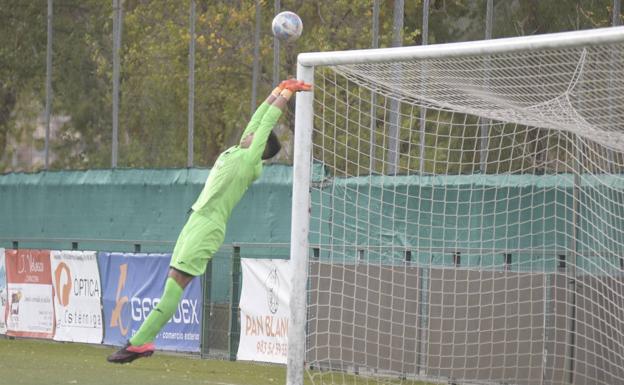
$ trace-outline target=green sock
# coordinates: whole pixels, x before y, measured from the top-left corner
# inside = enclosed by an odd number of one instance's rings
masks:
[[[168,276],[162,296],[158,304],[150,313],[135,335],[130,340],[130,345],[137,346],[154,341],[155,337],[170,319],[174,315],[184,290],[173,278]]]

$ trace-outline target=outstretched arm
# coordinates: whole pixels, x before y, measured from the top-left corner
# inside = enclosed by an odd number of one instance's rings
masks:
[[[260,159],[269,135],[273,127],[281,116],[288,102],[294,93],[301,91],[311,91],[312,85],[295,79],[291,79],[280,83],[284,84],[284,88],[277,97],[273,98],[267,110],[261,120],[257,130],[254,135],[253,141],[250,147],[251,156]],[[264,103],[268,103],[269,98],[276,95],[270,95]]]
[[[268,96],[261,105],[257,108],[240,138],[241,140],[250,134],[256,132],[264,115],[268,109],[277,98],[282,90],[285,82],[281,82]]]

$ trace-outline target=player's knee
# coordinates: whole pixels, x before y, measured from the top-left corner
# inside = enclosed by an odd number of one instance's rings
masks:
[[[180,287],[184,289],[192,280],[194,276],[173,267],[170,267],[168,276],[172,278],[177,282]]]

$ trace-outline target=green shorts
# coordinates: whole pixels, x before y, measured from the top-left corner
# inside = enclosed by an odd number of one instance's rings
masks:
[[[200,214],[193,212],[188,219],[177,240],[171,259],[170,266],[193,276],[199,276],[204,273],[208,262],[221,246],[224,240],[224,227],[216,224],[208,218]]]

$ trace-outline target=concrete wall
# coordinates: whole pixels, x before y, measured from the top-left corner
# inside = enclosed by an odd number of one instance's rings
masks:
[[[563,271],[551,274],[490,271],[450,268],[424,268],[406,264],[402,266],[384,266],[364,264],[332,264],[314,261],[310,267],[311,285],[308,315],[307,363],[313,368],[397,377],[415,377],[446,378],[453,382],[536,384],[565,384],[590,385],[619,383],[624,376],[624,303],[621,294],[624,290],[624,277],[597,277],[582,275],[573,286]]]

